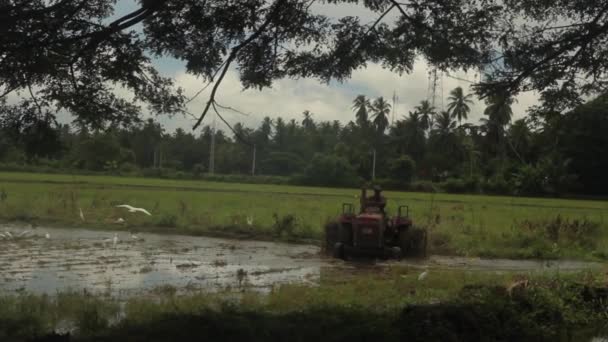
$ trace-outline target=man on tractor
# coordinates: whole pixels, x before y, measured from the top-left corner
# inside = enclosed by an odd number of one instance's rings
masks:
[[[382,189],[377,185],[373,187],[374,193],[372,196],[366,197],[366,190],[364,187],[362,190],[362,198],[361,213],[365,212],[370,213],[380,213],[385,215],[386,199],[381,193]]]

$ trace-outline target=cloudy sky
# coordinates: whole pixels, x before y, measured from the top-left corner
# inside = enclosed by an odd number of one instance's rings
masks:
[[[301,120],[303,111],[308,110],[312,112],[314,120],[339,120],[344,123],[353,119],[352,102],[357,95],[363,94],[371,98],[382,96],[392,101],[393,93],[398,97],[394,110],[395,120],[410,112],[422,100],[429,98],[429,68],[424,60],[418,60],[411,74],[399,75],[374,64],[369,64],[367,68],[356,71],[351,79],[343,83],[334,82],[325,84],[313,79],[286,79],[275,82],[271,89],[244,91],[238,80],[238,76],[235,70],[230,70],[220,87],[216,98],[221,105],[234,107],[248,116],[225,110],[222,115],[231,123],[242,122],[247,126],[256,127],[264,116],[276,117],[280,116],[287,120],[294,118]],[[153,61],[155,65],[165,76],[173,77],[178,85],[184,89],[189,98],[205,86],[202,80],[186,73],[183,65],[180,61],[164,58]],[[471,83],[456,78],[473,81],[479,79],[479,75],[474,72],[454,72],[449,75],[441,74],[437,90],[436,106],[441,110],[442,104],[446,105],[450,90],[458,86],[463,87],[468,93]],[[376,19],[376,15],[367,11],[360,6],[344,5],[325,5],[315,8],[331,17],[350,15],[359,16],[361,20],[371,22]],[[193,118],[176,116],[171,118],[157,117],[169,133],[179,127],[189,130],[193,127]],[[534,93],[521,94],[513,106],[514,118],[523,117],[527,108],[536,103],[537,98]],[[187,106],[191,113],[198,114],[202,111],[211,88],[210,86]],[[116,16],[120,16],[137,8],[136,0],[118,0]],[[483,116],[484,102],[476,100],[468,121],[475,123]],[[204,125],[210,123],[211,116],[205,119]],[[385,20],[390,21],[395,18],[388,15]]]

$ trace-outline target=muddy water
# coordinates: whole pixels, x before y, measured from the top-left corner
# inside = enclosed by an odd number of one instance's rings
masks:
[[[341,267],[357,270],[359,265],[320,257],[317,246],[254,241],[230,240],[216,238],[150,234],[138,234],[139,240],[133,239],[129,232],[117,232],[117,244],[113,243],[114,231],[38,228],[18,226],[0,226],[0,232],[10,231],[13,238],[0,239],[0,293],[27,292],[52,294],[62,290],[84,291],[122,297],[132,296],[165,286],[189,290],[203,289],[208,291],[244,287],[267,291],[276,285],[290,283],[318,284],[322,269]],[[450,268],[485,271],[572,271],[603,266],[600,264],[569,261],[532,261],[492,260],[475,258],[432,256],[426,260],[398,262],[413,267]],[[376,263],[374,267],[389,267],[397,262]],[[16,237],[25,231],[30,231],[23,237]]]
[[[318,253],[316,246],[294,245],[254,241],[238,241],[210,238],[169,235],[138,234],[141,240],[134,240],[129,232],[118,232],[118,242],[113,244],[114,232],[67,229],[32,228],[28,238],[17,238],[0,240],[0,291],[24,291],[38,293],[54,293],[67,290],[86,290],[90,292],[122,296],[127,296],[166,285],[180,288],[213,290],[244,286],[268,290],[274,284],[295,282],[302,283],[315,283],[319,280],[320,267],[327,263],[311,256]],[[2,226],[0,232],[11,231],[14,237],[24,230],[22,228]],[[50,240],[45,237],[46,233],[50,233]]]

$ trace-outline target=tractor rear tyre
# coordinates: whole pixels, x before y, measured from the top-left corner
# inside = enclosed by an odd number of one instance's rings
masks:
[[[417,228],[411,228],[406,230],[401,231],[399,235],[399,244],[401,248],[402,252],[404,256],[413,257],[426,257],[427,243],[427,233],[425,229]]]
[[[339,259],[345,260],[345,251],[344,244],[340,242],[338,242],[334,245],[333,250],[333,257]]]
[[[338,222],[330,222],[325,225],[325,242],[323,248],[324,252],[329,255],[333,253],[333,250],[336,243],[341,242],[341,236],[340,226]]]

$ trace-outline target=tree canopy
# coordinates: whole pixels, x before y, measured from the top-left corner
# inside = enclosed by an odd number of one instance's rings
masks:
[[[399,73],[410,72],[417,58],[421,57],[442,69],[481,69],[492,77],[479,84],[478,92],[485,95],[506,92],[511,96],[521,90],[538,89],[545,95],[547,105],[560,110],[580,102],[581,96],[606,89],[608,6],[604,1],[575,0],[543,1],[521,0],[431,0],[422,2],[387,0],[329,0],[319,3],[308,0],[205,0],[140,0],[138,8],[129,13],[117,14],[115,0],[1,0],[0,5],[0,86],[1,115],[7,116],[15,113],[6,102],[7,94],[16,93],[22,98],[18,106],[28,108],[33,115],[23,116],[20,120],[52,120],[55,110],[65,110],[75,115],[78,123],[98,128],[110,123],[127,125],[140,120],[138,102],[116,96],[116,89],[125,88],[139,101],[148,105],[153,113],[182,114],[187,100],[171,79],[161,76],[152,63],[152,58],[168,56],[185,62],[187,72],[213,84],[205,108],[196,115],[196,129],[208,111],[217,109],[215,96],[229,68],[235,68],[244,87],[268,88],[275,80],[287,77],[313,77],[325,82],[346,79],[356,70],[372,62]],[[327,16],[326,7],[348,3],[364,7],[375,17],[371,22],[354,16]]]

